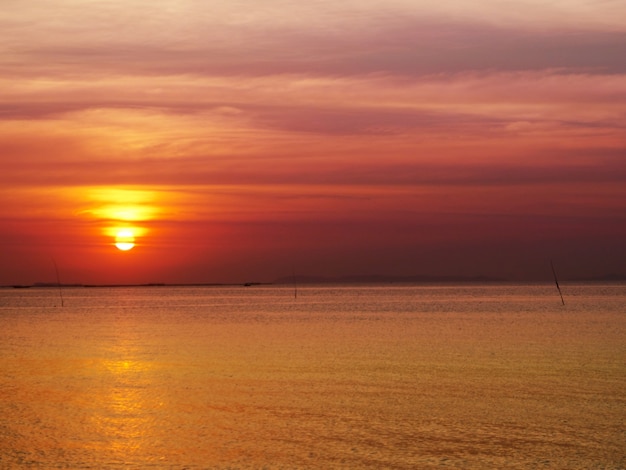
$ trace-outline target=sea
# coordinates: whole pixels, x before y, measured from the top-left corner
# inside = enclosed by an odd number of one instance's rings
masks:
[[[162,286],[0,289],[0,469],[477,469],[626,469],[626,283],[562,283],[564,306],[554,284],[497,284],[422,285],[404,284],[343,285]]]

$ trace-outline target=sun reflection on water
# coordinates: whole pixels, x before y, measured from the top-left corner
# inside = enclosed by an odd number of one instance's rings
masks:
[[[119,375],[124,375],[143,372],[148,371],[149,367],[147,363],[143,361],[128,359],[124,359],[120,360],[106,360],[102,362],[106,369],[107,369],[114,374]]]
[[[150,453],[154,443],[151,437],[154,433],[155,425],[155,414],[162,404],[154,394],[152,385],[154,368],[152,363],[141,356],[145,354],[138,345],[139,340],[127,325],[118,325],[122,331],[117,332],[117,341],[104,351],[105,356],[100,362],[101,387],[96,390],[93,396],[94,413],[92,423],[98,441],[96,445],[100,450],[110,454],[114,461],[126,464],[138,460]]]

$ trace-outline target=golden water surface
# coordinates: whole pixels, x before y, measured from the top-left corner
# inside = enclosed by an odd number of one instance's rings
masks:
[[[549,286],[452,286],[300,287],[297,300],[289,289],[277,287],[223,288],[66,288],[64,306],[60,307],[55,289],[0,289],[0,468],[156,468],[179,469],[240,468],[485,468],[626,469],[626,285],[568,285],[565,307]]]

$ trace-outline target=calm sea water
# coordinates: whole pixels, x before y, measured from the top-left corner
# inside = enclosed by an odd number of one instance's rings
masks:
[[[485,468],[626,469],[626,284],[565,285],[565,307],[553,285],[379,286],[299,287],[297,299],[291,287],[268,286],[232,287],[65,288],[63,308],[56,288],[0,289],[0,468],[90,469],[153,468],[180,469],[229,468]]]

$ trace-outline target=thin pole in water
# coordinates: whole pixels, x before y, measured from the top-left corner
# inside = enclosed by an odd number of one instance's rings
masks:
[[[57,264],[54,258],[51,256],[52,261],[54,266],[57,280],[57,285],[58,285],[61,302],[61,306],[63,307],[64,305],[64,301],[62,292],[62,288],[58,269]]]
[[[554,278],[555,283],[560,296],[562,301],[562,305],[565,305],[563,297],[558,281],[556,273],[552,260],[550,262],[552,271]]]

